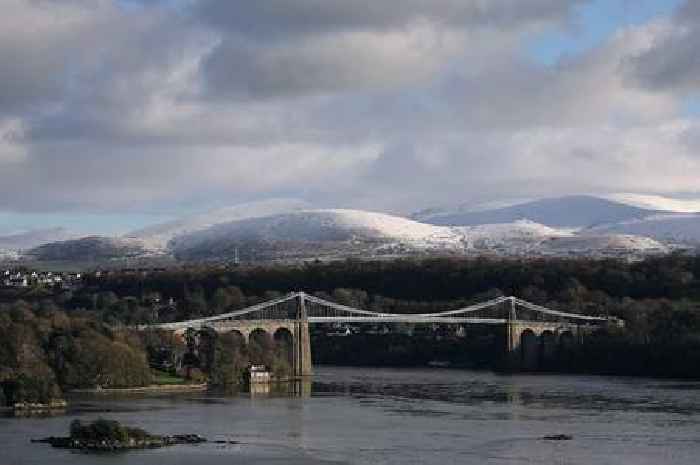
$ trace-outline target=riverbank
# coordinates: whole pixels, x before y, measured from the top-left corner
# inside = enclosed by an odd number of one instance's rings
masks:
[[[140,393],[163,392],[178,392],[201,391],[205,391],[209,387],[207,383],[202,383],[198,384],[180,384],[158,385],[152,385],[140,387],[124,388],[101,388],[79,389],[74,389],[67,392],[70,394],[103,394],[126,393]]]

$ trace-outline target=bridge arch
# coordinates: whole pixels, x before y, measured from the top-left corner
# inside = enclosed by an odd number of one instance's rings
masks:
[[[557,337],[554,331],[550,330],[544,330],[540,336],[540,360],[541,364],[546,364],[550,362],[554,359],[557,349]]]
[[[255,328],[250,333],[248,339],[248,351],[251,364],[259,364],[270,365],[272,361],[269,355],[274,346],[273,336],[269,332],[262,328]]]
[[[206,371],[210,370],[214,363],[218,334],[213,328],[206,326],[198,330],[197,339],[197,353],[199,360],[199,366]]]
[[[225,334],[239,345],[243,346],[247,345],[247,338],[242,331],[241,331],[237,329],[231,329],[227,331],[226,330]]]
[[[279,327],[274,333],[273,338],[275,346],[275,353],[279,360],[286,362],[292,368],[294,361],[294,335],[287,327]]]
[[[574,347],[575,341],[574,333],[570,330],[565,330],[560,334],[559,339],[559,346],[560,350],[565,351],[570,351]]]

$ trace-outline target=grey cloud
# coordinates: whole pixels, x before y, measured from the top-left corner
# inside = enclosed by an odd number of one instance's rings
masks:
[[[700,4],[694,0],[687,0],[669,21],[664,31],[654,41],[649,49],[635,57],[628,60],[625,65],[629,77],[640,85],[651,90],[664,91],[694,92],[700,90],[700,56],[697,51],[700,47]]]
[[[518,37],[532,27],[564,23],[575,5],[585,2],[581,0],[494,0],[487,2],[479,0],[414,0],[394,1],[300,0],[292,2],[277,0],[227,2],[206,0],[195,6],[195,14],[216,28],[222,35],[221,42],[204,61],[203,73],[210,98],[270,98],[378,88],[420,81],[433,75],[450,55],[469,53],[464,49],[488,47],[488,37],[474,35],[494,31],[494,35]],[[484,39],[477,47],[468,42]]]
[[[362,0],[297,0],[290,2],[285,0],[233,1],[203,0],[197,4],[196,13],[210,23],[228,31],[252,36],[259,40],[265,40],[299,35],[335,32],[346,30],[384,30],[405,26],[417,20],[428,20],[457,27],[484,26],[507,29],[535,22],[558,21],[567,15],[573,5],[584,3],[585,0],[491,0],[487,2],[479,0],[418,0],[384,1]]]
[[[648,52],[630,60],[629,66],[634,77],[640,84],[650,89],[661,90],[694,91],[700,89],[700,58],[697,52],[700,47],[700,29],[692,29],[688,31],[677,31],[671,36],[662,40]]]

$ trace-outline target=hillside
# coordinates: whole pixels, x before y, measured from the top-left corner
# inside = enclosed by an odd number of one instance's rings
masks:
[[[536,200],[498,208],[471,210],[467,207],[445,210],[433,209],[425,213],[419,213],[412,215],[413,219],[436,225],[470,226],[475,225],[511,223],[520,220],[528,220],[552,227],[577,228],[586,228],[598,225],[616,223],[642,218],[658,212],[598,197],[581,195]]]
[[[201,214],[188,216],[169,222],[151,226],[126,234],[125,237],[141,240],[149,249],[165,251],[168,246],[168,242],[179,236],[203,230],[218,224],[251,218],[263,217],[276,214],[291,212],[308,208],[308,204],[304,201],[293,199],[272,199],[264,201],[246,203],[218,209]]]
[[[57,227],[53,228],[31,230],[13,234],[0,236],[0,250],[14,251],[30,249],[48,243],[73,239],[79,237],[77,234],[71,232],[64,228]]]
[[[336,209],[310,210],[299,200],[276,199],[233,206],[145,228],[120,237],[89,237],[42,244],[25,252],[25,257],[33,260],[96,261],[138,258],[189,261],[229,261],[236,258],[246,262],[389,257],[398,256],[452,255],[546,256],[635,257],[667,253],[678,248],[692,249],[700,243],[700,214],[663,212],[591,196],[570,196],[485,208],[425,211],[415,217],[425,217],[423,221],[368,211]],[[690,208],[693,204],[671,205],[665,199],[628,197],[625,202],[644,202],[681,209]],[[19,257],[19,248],[0,248],[5,260]]]
[[[652,215],[642,219],[623,222],[594,228],[595,232],[607,234],[627,234],[643,236],[666,242],[694,244],[700,244],[700,214],[682,214],[662,214]]]
[[[133,257],[141,257],[153,253],[141,242],[134,239],[125,239],[95,236],[90,236],[83,238],[41,245],[28,251],[25,255],[33,260],[44,261],[96,261],[118,259]]]
[[[370,256],[432,251],[455,252],[463,249],[463,236],[457,229],[429,225],[403,218],[384,214],[354,210],[308,210],[299,212],[235,221],[214,226],[206,230],[182,236],[172,242],[174,254],[179,259],[193,260],[231,257],[237,247],[244,259],[296,258],[301,257],[353,255]]]

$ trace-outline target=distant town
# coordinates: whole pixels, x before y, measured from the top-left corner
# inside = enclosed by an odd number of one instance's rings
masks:
[[[6,269],[2,271],[2,279],[0,283],[4,288],[25,288],[38,286],[49,287],[59,287],[69,289],[80,287],[83,279],[83,273],[77,272],[62,272],[42,271],[18,269]]]

